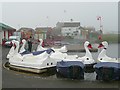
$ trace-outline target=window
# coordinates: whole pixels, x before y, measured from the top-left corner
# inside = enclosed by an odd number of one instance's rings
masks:
[[[67,36],[69,36],[69,33],[66,33]]]

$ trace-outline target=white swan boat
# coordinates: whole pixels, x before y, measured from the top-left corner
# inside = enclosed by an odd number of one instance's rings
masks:
[[[85,64],[87,66],[92,65],[96,63],[92,56],[92,55],[88,48],[92,48],[91,44],[87,41],[84,43],[84,45],[86,52],[85,56],[81,57],[78,57],[78,55],[69,55],[65,54],[63,55],[59,52],[52,53],[50,57],[53,58],[58,59],[56,60],[70,61],[80,61],[84,63],[82,64]]]
[[[69,55],[66,53],[65,52],[67,52],[67,50],[66,46],[61,47],[60,49],[56,49],[52,47],[51,50],[52,48],[55,52],[50,55],[50,57],[57,60],[58,61],[62,60],[63,59],[75,59],[79,56],[77,55]],[[37,51],[40,51],[47,50],[47,48],[43,48],[42,46],[43,40],[41,39],[39,39],[40,42],[37,48]],[[64,53],[63,53],[63,52],[64,52]]]
[[[87,41],[84,43],[84,47],[86,52],[85,56],[77,58],[79,59],[77,60],[83,61],[83,63],[87,66],[89,66],[90,64],[90,66],[95,64],[96,63],[92,56],[91,51],[90,53],[89,49],[92,49],[92,45]]]
[[[63,53],[67,52],[67,48],[68,47],[64,46],[60,48],[55,49],[57,48],[52,47],[51,49],[55,50],[53,51],[58,51]],[[42,46],[43,40],[41,39],[39,39],[39,43],[40,42],[37,48],[37,52],[38,51],[46,50],[48,48],[43,48]]]
[[[85,56],[81,57],[73,58],[66,58],[61,60],[63,61],[58,61],[56,66],[57,68],[57,73],[66,77],[74,78],[79,77],[77,78],[82,78],[83,80],[84,76],[84,73],[83,75],[84,70],[86,72],[93,72],[94,71],[93,66],[95,64],[95,60],[93,59],[92,55],[89,50],[88,48],[92,48],[91,44],[87,41],[84,43],[84,45],[86,52]],[[54,58],[56,58],[60,57],[58,56],[60,55],[57,56],[56,54],[56,57],[54,55]]]
[[[18,53],[19,46],[19,42],[17,41],[15,41],[16,49],[14,50],[14,54],[13,56],[9,58],[10,67],[13,68],[19,69],[21,70],[33,72],[38,73],[45,72],[48,68],[52,68],[55,67],[57,62],[55,61],[57,60],[52,59],[49,57],[50,55],[53,51],[52,49],[49,49],[43,52],[37,51],[39,52],[35,52],[28,54],[22,54]]]
[[[101,62],[111,62],[120,63],[120,58],[112,58],[106,55],[107,50],[108,46],[108,43],[105,41],[104,41],[97,47],[99,48],[103,48],[99,55],[98,56],[98,61]]]
[[[103,47],[103,48],[99,55],[98,56],[98,63],[95,65],[94,66],[95,70],[97,74],[96,79],[99,80],[120,80],[120,66],[119,68],[120,64],[120,59],[118,58],[112,58],[106,55],[107,50],[108,46],[108,43],[105,41],[104,41],[97,47],[99,48]]]

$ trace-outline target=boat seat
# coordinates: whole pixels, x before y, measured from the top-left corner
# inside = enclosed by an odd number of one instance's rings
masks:
[[[49,55],[52,51],[53,52],[55,51],[52,49],[48,49],[46,50],[40,51],[32,52],[33,55],[38,55],[46,51]]]
[[[49,54],[53,51],[54,53],[54,50],[52,49],[48,49],[46,50],[33,52],[25,51],[22,53],[20,53],[22,56],[28,54],[38,55],[44,53],[45,51]]]
[[[19,54],[23,55],[21,56],[32,53],[28,51],[25,51]]]

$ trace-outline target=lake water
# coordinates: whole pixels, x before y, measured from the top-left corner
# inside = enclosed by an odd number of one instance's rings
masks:
[[[55,73],[49,74],[39,74],[41,75],[35,74],[25,73],[9,70],[3,68],[2,71],[2,87],[5,88],[118,88],[119,86],[120,81],[114,81],[108,82],[98,81],[95,79],[96,75],[96,73],[95,72],[91,73],[85,73],[84,78],[86,79],[82,80],[75,80],[63,78],[58,78]],[[107,55],[113,57],[117,57],[115,58],[119,57],[118,52],[118,45],[116,44],[113,44],[109,45],[109,46],[107,50]],[[3,48],[3,52],[2,50],[3,56],[3,64],[6,60],[5,59],[5,57],[8,51],[6,48]],[[67,53],[70,54],[76,54],[80,56],[82,56],[86,53],[76,52],[78,53]],[[95,52],[93,53],[92,53],[95,60],[96,60],[97,56],[98,56],[99,52]]]

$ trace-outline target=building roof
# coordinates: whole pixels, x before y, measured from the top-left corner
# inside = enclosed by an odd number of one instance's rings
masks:
[[[60,27],[58,26],[63,27],[79,27],[80,26],[80,22],[59,22],[55,25],[57,26]]]
[[[85,28],[83,29],[90,30],[95,30],[95,27],[91,26],[87,26],[82,28]]]
[[[46,31],[53,29],[50,27],[38,27],[34,30],[42,32],[48,32]]]
[[[21,31],[33,31],[34,33],[35,30],[31,28],[23,27],[19,29],[18,32]]]
[[[16,29],[9,26],[5,24],[1,23],[0,24],[0,30],[16,30]]]

